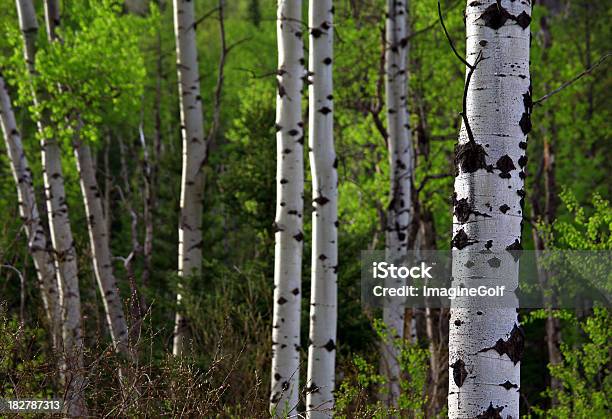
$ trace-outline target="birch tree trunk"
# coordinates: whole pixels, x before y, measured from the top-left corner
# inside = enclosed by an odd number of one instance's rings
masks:
[[[309,89],[309,130],[310,162],[312,177],[313,204],[311,298],[306,407],[307,418],[331,417],[334,405],[334,398],[337,312],[337,278],[338,264],[337,235],[338,221],[337,160],[334,148],[333,133],[333,79],[332,75],[333,47],[333,5],[331,0],[310,0],[309,5],[309,74],[311,78]]]
[[[45,128],[48,124],[48,117],[43,114],[36,122],[40,134],[43,177],[49,226],[54,255],[62,316],[62,335],[63,351],[60,357],[60,370],[66,389],[64,398],[65,404],[65,412],[74,416],[87,416],[87,409],[83,394],[85,385],[81,309],[76,252],[70,224],[61,161],[61,152],[57,140],[45,134]],[[30,77],[36,77],[35,66],[35,35],[38,27],[34,8],[30,0],[17,0],[17,5],[20,28],[24,36],[24,53]],[[39,104],[38,92],[33,91],[34,106]],[[52,11],[56,3],[50,0],[51,6],[45,8]],[[52,18],[51,23],[55,24],[59,22],[59,18]]]
[[[202,222],[204,181],[202,171],[207,156],[207,148],[204,136],[202,108],[194,14],[194,2],[189,0],[174,0],[173,5],[176,49],[183,146],[183,156],[180,209],[178,261],[178,274],[180,278],[189,277],[197,278],[201,275],[202,255]],[[173,355],[181,355],[184,351],[187,328],[187,320],[183,311],[182,303],[183,281],[178,283],[177,310],[175,321],[173,349]]]
[[[4,136],[12,173],[17,187],[18,200],[20,215],[25,225],[25,230],[28,243],[28,248],[33,260],[46,313],[49,322],[52,345],[55,350],[61,350],[61,312],[60,299],[53,257],[50,251],[50,241],[44,228],[38,210],[31,172],[14,115],[8,90],[2,75],[0,73],[0,122]]]
[[[90,148],[78,138],[80,133],[80,127],[77,127],[74,134],[73,148],[78,170],[81,190],[86,213],[94,271],[102,297],[107,323],[115,351],[125,355],[133,361],[133,355],[129,349],[127,324],[121,299],[112,267],[112,259],[108,234],[108,229],[104,213],[101,195],[98,185]]]
[[[108,234],[109,230],[107,226],[101,194],[97,183],[94,165],[88,145],[79,143],[80,125],[74,132],[73,147],[80,179],[81,190],[86,213],[94,271],[103,301],[107,323],[115,350],[133,360],[133,356],[128,349],[128,330],[121,299],[117,287],[117,283],[112,270],[112,259]],[[55,42],[59,40],[56,29],[60,22],[60,10],[58,0],[45,0],[45,17],[48,37],[51,42]]]
[[[279,0],[277,14],[278,71],[277,76],[278,85],[276,118],[277,160],[277,200],[275,222],[275,248],[274,299],[272,339],[272,374],[270,408],[271,413],[277,417],[296,414],[299,398],[301,285],[302,275],[304,167],[303,152],[304,132],[301,106],[304,69],[304,59],[302,35],[302,0]]]
[[[61,18],[59,0],[44,0],[44,8],[46,28],[47,32],[47,36],[50,41],[54,41],[57,40],[57,34],[56,29],[60,26]]]
[[[507,251],[521,250],[521,229],[523,217],[526,137],[531,128],[531,93],[529,67],[529,30],[531,7],[528,1],[506,1],[469,2],[466,10],[467,52],[468,67],[463,109],[463,124],[456,149],[456,167],[453,230],[453,286],[481,283],[517,286],[519,261]],[[524,336],[517,319],[517,303],[491,306],[482,298],[451,310],[449,345],[449,385],[448,410],[450,418],[497,417],[519,418],[520,361],[523,353]]]
[[[407,104],[407,61],[408,45],[406,17],[407,13],[407,4],[400,0],[387,0],[385,40],[385,84],[387,107],[389,164],[390,180],[390,200],[387,212],[386,239],[386,259],[397,263],[407,255],[408,247],[409,229],[412,219],[411,209],[412,205],[411,197],[413,162],[411,137]],[[404,307],[400,298],[384,299],[383,320],[389,332],[388,339],[382,343],[382,372],[387,378],[386,394],[381,396],[389,407],[396,407],[400,389],[400,368],[397,348],[393,343],[393,339],[402,339],[404,332]],[[402,280],[388,279],[385,286],[392,287],[401,285]]]

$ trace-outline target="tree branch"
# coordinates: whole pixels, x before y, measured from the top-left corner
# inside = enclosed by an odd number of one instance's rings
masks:
[[[444,23],[444,20],[442,15],[440,1],[438,0],[438,11],[439,19],[445,34],[449,42],[451,48],[457,58],[469,68],[472,69],[473,66],[468,63],[457,51],[451,38]],[[474,66],[475,67],[476,63]]]
[[[231,46],[228,50],[226,38],[224,19],[224,0],[219,0],[218,7],[216,8],[218,11],[219,27],[221,43],[221,54],[218,69],[218,76],[215,91],[213,113],[213,121],[207,139],[207,148],[209,148],[219,128],[222,92],[224,81],[224,72],[226,59],[229,52],[235,45]]]
[[[462,112],[459,114],[462,116],[468,137],[469,142],[475,142],[474,138],[473,133],[469,124],[467,113],[467,96],[471,79],[473,74],[476,69],[477,65],[484,59],[482,56],[482,51],[480,51],[473,65],[468,65],[470,69],[467,75],[464,90],[462,104]]]
[[[534,106],[539,105],[554,95],[573,84],[584,76],[589,74],[600,65],[609,57],[612,55],[612,53],[608,53],[603,56],[594,64],[576,76],[572,79],[564,83],[556,89],[548,93],[532,103]]]
[[[440,174],[436,174],[426,175],[420,183],[416,190],[417,194],[421,192],[425,185],[429,180],[439,179],[443,179],[449,177],[453,177],[454,175],[450,173],[442,173]]]
[[[193,25],[192,26],[193,29],[197,29],[197,26],[212,15],[213,14],[218,11],[220,7],[219,6],[210,10],[201,17],[194,21]]]

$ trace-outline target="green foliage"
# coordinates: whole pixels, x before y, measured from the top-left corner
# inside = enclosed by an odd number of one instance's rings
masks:
[[[46,358],[44,350],[44,343],[46,338],[44,329],[37,327],[30,327],[20,324],[16,317],[7,316],[6,306],[0,304],[0,394],[6,398],[12,398],[24,397],[33,398],[37,397],[44,398],[52,396],[56,384],[51,380],[53,369],[51,360]]]
[[[561,346],[561,352],[563,356],[563,363],[556,365],[549,365],[551,376],[561,381],[562,388],[557,390],[549,389],[544,393],[556,402],[555,406],[546,411],[540,408],[533,408],[535,413],[546,417],[575,418],[583,418],[606,417],[611,407],[612,381],[610,374],[610,367],[612,363],[612,355],[608,344],[612,339],[612,316],[608,310],[601,308],[595,308],[593,316],[588,317],[585,321],[580,322],[573,318],[574,324],[579,327],[583,337],[572,345],[564,342]]]
[[[256,238],[255,244],[262,253],[273,243],[272,224],[275,205],[275,185],[273,181],[276,175],[276,150],[274,125],[275,111],[274,90],[270,89],[270,84],[256,80],[247,85],[240,95],[241,107],[226,135],[226,143],[222,145],[223,155],[227,156],[223,161],[219,161],[216,155],[212,163],[222,165],[223,170],[219,178],[218,187],[222,195],[222,200],[228,212],[234,216],[227,220],[229,229],[241,229],[242,235],[236,238],[239,242],[247,237]],[[244,174],[238,178],[237,173]]]
[[[345,418],[385,418],[395,414],[408,418],[424,418],[428,399],[425,392],[429,371],[429,351],[411,343],[407,339],[393,338],[386,326],[381,320],[376,319],[374,325],[377,335],[381,342],[391,343],[396,348],[399,358],[400,369],[402,377],[400,383],[401,392],[398,401],[398,409],[396,413],[380,401],[375,401],[373,395],[377,393],[384,394],[388,391],[386,377],[378,373],[378,368],[361,356],[354,356],[351,375],[342,382],[336,394],[336,417]]]
[[[151,2],[147,17],[125,13],[119,0],[62,1],[61,44],[47,42],[40,4],[36,87],[43,98],[39,107],[32,107],[30,76],[26,73],[14,2],[0,2],[0,69],[8,81],[41,209],[44,195],[35,123],[42,112],[52,119],[48,132],[61,138],[70,215],[79,260],[86,340],[96,361],[108,343],[100,299],[95,293],[84,212],[69,142],[77,114],[83,122],[82,137],[94,145],[101,189],[109,199],[110,234],[114,256],[126,257],[132,251],[131,218],[121,194],[126,192],[121,172],[118,139],[125,144],[130,203],[137,214],[137,236],[143,245],[144,153],[137,130],[142,124],[149,160],[154,169],[154,240],[151,276],[146,287],[140,282],[144,267],[142,253],[134,253],[135,280],[151,306],[143,330],[142,368],[137,375],[151,378],[144,386],[141,406],[148,416],[193,415],[247,417],[267,414],[273,259],[273,223],[275,200],[275,135],[276,3],[258,0],[225,1],[227,46],[233,46],[226,60],[220,129],[211,148],[207,166],[204,218],[204,274],[191,280],[185,302],[191,319],[193,357],[178,363],[167,355],[172,328],[175,296],[178,211],[180,204],[181,144],[171,2]],[[339,262],[338,415],[346,417],[385,417],[389,414],[375,400],[384,378],[379,375],[376,343],[381,337],[360,305],[360,251],[384,248],[384,218],[389,196],[387,148],[370,106],[376,111],[384,129],[387,120],[379,92],[384,0],[335,1],[334,115],[339,181]],[[566,186],[553,225],[541,226],[551,247],[598,251],[611,249],[609,193],[609,95],[611,78],[605,64],[533,110],[526,189],[529,198],[536,189],[544,141],[553,146],[556,182]],[[421,208],[431,212],[439,249],[448,248],[452,223],[453,146],[457,138],[465,69],[453,55],[437,21],[436,1],[410,2],[409,104],[416,162],[415,184]],[[533,8],[531,68],[534,100],[573,77],[609,51],[609,13],[605,2],[564,1],[554,14],[538,2]],[[552,315],[562,318],[562,333],[569,358],[557,375],[569,384],[560,398],[578,395],[570,411],[551,411],[560,417],[579,417],[590,404],[600,409],[605,389],[609,392],[609,370],[602,367],[604,352],[596,353],[595,342],[606,346],[603,320],[586,332],[567,311],[555,311]],[[22,328],[10,313],[0,331],[0,383],[18,382],[29,396],[56,387],[46,379],[54,375],[48,337],[35,328]],[[27,278],[27,319],[41,318],[31,259],[26,255],[23,229],[5,151],[0,143],[0,262],[17,266]],[[401,415],[418,417],[424,414],[427,353],[419,347],[398,341],[403,374]],[[210,126],[221,47],[215,12],[197,25],[203,107],[206,125]],[[90,374],[90,400],[95,413],[120,404],[114,373],[120,364],[109,355]],[[543,389],[544,376],[545,354],[541,351],[522,363],[524,398],[533,404]],[[459,51],[465,48],[462,1],[441,1],[446,23]],[[9,302],[9,313],[17,312],[20,285],[10,280],[0,282],[0,295]],[[304,246],[303,325],[308,323],[310,248]],[[531,345],[539,347],[542,321],[549,313],[541,310],[526,323]],[[308,158],[306,154],[304,244],[308,243],[311,220]],[[196,14],[199,19],[217,6],[217,0],[196,0]],[[128,277],[121,263],[114,266],[123,297],[128,296]],[[546,17],[553,42],[547,47],[543,33]],[[307,327],[303,327],[302,342],[307,342]],[[132,407],[126,416],[140,414]],[[525,243],[531,235],[523,230]]]
[[[61,42],[52,42],[37,53],[37,69],[39,76],[35,78],[35,88],[46,93],[46,100],[42,102],[36,112],[49,114],[59,136],[66,137],[76,127],[77,118],[83,122],[81,137],[94,141],[100,136],[99,129],[103,126],[129,123],[139,112],[146,72],[138,37],[150,35],[148,20],[130,15],[121,16],[118,2],[107,0],[90,4],[86,2],[74,3],[70,16],[74,16],[71,26],[60,31]]]
[[[558,236],[558,240],[561,246],[572,249],[585,250],[612,250],[612,208],[607,200],[604,200],[599,194],[595,193],[592,198],[591,204],[592,208],[591,214],[587,214],[587,209],[580,204],[573,193],[569,189],[565,189],[561,195],[562,200],[566,206],[568,211],[574,216],[573,222],[562,221],[555,224],[555,230]]]

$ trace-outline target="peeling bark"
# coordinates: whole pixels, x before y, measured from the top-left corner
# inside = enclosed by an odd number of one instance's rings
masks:
[[[181,126],[183,146],[183,155],[180,208],[178,257],[178,274],[180,278],[187,277],[199,278],[202,271],[202,223],[204,180],[202,170],[207,154],[207,146],[204,136],[203,120],[197,47],[194,2],[189,0],[173,0],[173,5],[179,96],[180,100]],[[183,282],[178,283],[177,304],[173,344],[173,354],[179,356],[184,353],[187,333],[187,320],[182,302]]]
[[[518,279],[518,262],[514,250],[521,250],[521,223],[525,195],[522,168],[526,163],[525,150],[527,134],[531,128],[531,92],[529,75],[529,27],[531,8],[529,1],[481,1],[466,8],[467,56],[468,68],[464,101],[464,119],[457,149],[457,175],[455,181],[455,208],[452,247],[458,251],[453,252],[453,285],[474,283],[487,278],[512,289]],[[467,305],[451,309],[449,345],[449,387],[448,410],[450,418],[497,417],[519,417],[519,392],[500,383],[519,383],[524,338],[519,325],[515,307],[483,307],[483,300],[469,300]]]
[[[334,399],[337,317],[337,278],[338,262],[337,235],[338,221],[337,161],[334,148],[333,127],[333,83],[332,76],[333,44],[333,5],[331,0],[310,0],[309,5],[309,73],[310,77],[309,96],[309,130],[310,162],[312,177],[313,203],[311,299],[306,406],[306,416],[310,418],[331,417],[334,405]]]
[[[302,0],[279,0],[277,12],[278,69],[277,74],[278,89],[276,109],[277,141],[277,201],[274,225],[275,233],[275,258],[273,323],[272,336],[272,374],[270,408],[271,413],[278,417],[296,414],[299,401],[300,329],[302,261],[303,241],[303,197],[304,183],[303,140],[304,133],[301,107],[304,67],[304,58],[301,19]]]

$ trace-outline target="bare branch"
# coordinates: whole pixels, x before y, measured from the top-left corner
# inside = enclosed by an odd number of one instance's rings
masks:
[[[445,34],[448,40],[452,50],[458,59],[468,67],[472,70],[472,65],[469,64],[457,51],[444,23],[444,20],[442,15],[440,1],[438,0],[438,11],[439,19]]]
[[[539,105],[543,102],[564,89],[568,87],[580,79],[584,76],[589,74],[600,65],[609,57],[612,55],[612,53],[608,53],[603,56],[594,64],[576,76],[572,79],[564,83],[556,89],[548,93],[532,103],[534,106]]]
[[[251,69],[238,67],[233,69],[236,70],[241,71],[249,73],[252,79],[258,79],[275,76],[279,73],[276,69],[271,71],[266,72],[261,74],[257,74]]]
[[[482,56],[482,51],[480,51],[473,65],[470,65],[466,63],[470,69],[467,75],[465,84],[464,89],[462,105],[462,112],[459,114],[462,116],[468,137],[469,142],[475,142],[474,138],[473,133],[469,124],[467,113],[467,96],[471,79],[473,74],[476,69],[477,65],[484,59]]]
[[[224,0],[219,0],[218,7],[216,8],[218,11],[219,27],[221,43],[221,52],[218,70],[217,82],[215,90],[213,110],[213,121],[207,137],[207,147],[210,148],[212,142],[213,142],[218,130],[220,122],[221,103],[224,80],[224,72],[227,56],[231,49],[245,40],[240,41],[228,48],[226,38],[224,15]]]
[[[213,14],[219,10],[219,6],[210,10],[201,17],[199,18],[195,21],[194,22],[192,26],[193,29],[197,29],[197,26],[212,15]]]
[[[440,174],[436,174],[426,175],[420,183],[416,190],[417,194],[421,192],[424,187],[429,180],[440,179],[448,178],[449,177],[453,177],[454,175],[450,173],[442,173]]]

